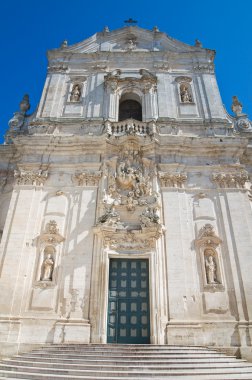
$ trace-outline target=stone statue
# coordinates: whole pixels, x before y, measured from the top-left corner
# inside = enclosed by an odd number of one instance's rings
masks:
[[[192,102],[192,98],[190,92],[189,94],[188,88],[184,85],[183,84],[180,88],[180,92],[181,102],[184,103],[190,103]]]
[[[237,96],[233,96],[232,99],[232,103],[231,108],[232,110],[236,115],[237,116],[242,114],[242,103],[239,102],[241,101],[239,101]]]
[[[26,115],[26,113],[30,108],[29,95],[27,94],[25,94],[19,105],[20,111],[14,113],[14,116],[10,119],[8,124],[11,132],[15,132],[20,130],[24,123]]]
[[[54,261],[51,254],[49,253],[48,253],[45,258],[42,264],[41,269],[41,281],[52,281],[53,272],[54,266]]]
[[[193,46],[200,48],[202,48],[202,44],[197,38],[195,41],[195,45]]]
[[[68,42],[69,41],[65,40],[61,43],[61,47],[60,45],[61,48],[66,48],[68,46]]]
[[[216,278],[216,264],[214,258],[212,254],[208,255],[205,260],[205,264],[207,279],[207,283],[210,284],[215,284],[217,283]],[[207,250],[206,253],[208,252]],[[210,250],[209,252],[211,252]]]
[[[73,88],[71,92],[70,101],[73,102],[78,102],[80,101],[81,93],[80,86],[79,84],[75,84],[73,87]]]

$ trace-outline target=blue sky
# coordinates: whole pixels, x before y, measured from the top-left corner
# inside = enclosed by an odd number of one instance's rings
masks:
[[[217,78],[223,102],[230,113],[230,108],[232,95],[237,95],[244,107],[243,111],[248,113],[252,119],[252,50],[251,46],[252,29],[251,25],[252,13],[252,0],[229,1],[225,0],[197,1],[189,0],[153,0],[102,1],[66,0],[10,0],[1,2],[0,14],[1,56],[0,64],[1,76],[0,107],[0,142],[4,141],[3,136],[8,127],[8,121],[19,107],[19,103],[24,93],[30,94],[31,112],[35,109],[40,99],[46,75],[47,62],[46,57],[46,50],[58,47],[65,38],[72,44],[80,41],[101,30],[106,25],[112,30],[123,26],[125,19],[131,17],[137,20],[140,27],[150,29],[155,25],[172,37],[192,45],[196,38],[203,42],[203,46],[217,51],[215,63]]]

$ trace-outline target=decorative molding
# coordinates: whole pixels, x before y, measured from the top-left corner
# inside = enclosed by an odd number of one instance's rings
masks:
[[[19,185],[29,185],[40,186],[44,185],[45,182],[48,177],[48,170],[42,170],[42,169],[31,171],[33,170],[27,170],[21,169],[19,170],[14,170],[14,178],[16,179],[16,183]]]
[[[229,172],[231,173],[221,172],[213,173],[212,176],[212,181],[217,184],[218,187],[223,188],[243,188],[245,187],[245,183],[249,180],[248,173],[247,171],[243,170],[239,172]]]
[[[80,173],[77,172],[73,177],[73,181],[74,179],[75,183],[76,181],[78,186],[98,186],[100,178],[101,178],[102,174],[102,172],[101,171],[93,172],[88,171],[84,171]]]
[[[53,65],[53,64],[49,66],[48,67],[48,73],[65,73],[68,69],[69,68],[65,65],[55,65],[57,64]]]
[[[183,172],[179,173],[175,173],[165,172],[159,171],[158,174],[161,184],[161,187],[168,187],[183,188],[185,183],[187,179],[187,174]]]
[[[192,78],[187,76],[178,76],[180,77],[176,77],[175,80],[177,83],[190,83],[192,82]]]

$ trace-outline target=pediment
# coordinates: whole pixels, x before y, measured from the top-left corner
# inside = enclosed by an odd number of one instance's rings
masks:
[[[181,53],[206,50],[199,47],[191,46],[170,37],[165,33],[154,30],[148,30],[135,26],[131,26],[129,27],[124,27],[110,32],[105,30],[95,34],[89,38],[73,45],[64,46],[55,50],[67,53],[91,53],[107,51],[115,52],[126,51],[153,51],[174,52]]]

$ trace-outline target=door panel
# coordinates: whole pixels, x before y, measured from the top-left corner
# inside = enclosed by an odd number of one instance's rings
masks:
[[[108,315],[108,343],[119,343],[146,344],[150,342],[149,293],[149,271],[148,260],[144,259],[110,259],[109,290]]]

